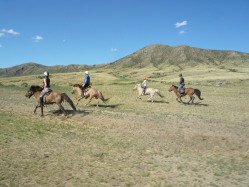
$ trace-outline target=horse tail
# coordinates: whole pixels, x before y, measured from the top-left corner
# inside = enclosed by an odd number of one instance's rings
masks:
[[[201,91],[198,89],[194,89],[195,94],[197,95],[200,100],[203,100],[205,98],[201,98]]]
[[[67,101],[70,105],[75,112],[76,110],[76,108],[73,102],[66,93],[62,93],[62,95],[63,99]]]
[[[102,92],[99,91],[99,97],[106,105],[107,103],[108,102],[110,98],[105,99],[102,93]]]
[[[163,95],[162,95],[158,89],[155,89],[155,92],[162,98],[165,96]]]

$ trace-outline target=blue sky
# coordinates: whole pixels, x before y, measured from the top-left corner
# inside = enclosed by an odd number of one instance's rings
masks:
[[[249,0],[0,0],[0,68],[10,67],[29,62],[34,62],[45,65],[50,65],[89,64],[88,65],[109,63],[115,61],[151,44],[163,44],[172,46],[183,45],[206,49],[227,50],[234,50],[249,53]]]

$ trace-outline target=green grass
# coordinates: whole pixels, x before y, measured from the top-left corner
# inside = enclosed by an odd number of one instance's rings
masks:
[[[44,108],[45,118],[40,117],[40,109],[34,116],[33,111],[36,102],[34,98],[26,99],[24,95],[29,87],[24,87],[24,83],[40,85],[42,81],[36,76],[31,76],[7,78],[1,78],[0,96],[0,148],[1,152],[0,163],[0,186],[120,186],[245,186],[249,185],[248,146],[248,99],[245,94],[249,93],[248,80],[248,69],[240,69],[236,72],[230,72],[225,69],[208,69],[196,68],[182,71],[189,86],[200,89],[205,100],[195,100],[196,104],[192,105],[177,103],[175,94],[167,91],[172,83],[178,84],[177,72],[152,71],[147,69],[128,70],[120,73],[116,72],[110,74],[108,70],[92,72],[93,86],[101,90],[105,97],[110,99],[109,104],[100,103],[100,107],[96,109],[96,103],[94,99],[89,107],[85,107],[86,100],[84,98],[77,107],[78,111],[74,114],[67,103],[63,103],[66,110],[71,114],[67,117],[52,113],[58,108],[54,105]],[[147,101],[147,96],[140,100],[136,101],[137,92],[132,90],[135,84],[140,82],[146,72],[159,76],[149,80],[149,86],[160,90],[165,97],[162,99],[156,95],[154,104]],[[80,83],[82,79],[82,73],[67,73],[53,75],[53,89],[58,91],[67,93],[73,100],[76,96],[71,94],[71,83]],[[216,86],[217,81],[226,81],[227,83]],[[130,77],[133,71],[135,77]],[[182,100],[187,103],[187,97]]]

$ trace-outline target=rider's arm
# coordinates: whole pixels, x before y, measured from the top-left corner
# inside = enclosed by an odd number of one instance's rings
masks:
[[[44,80],[44,87],[42,88],[47,88],[47,82],[45,78]]]

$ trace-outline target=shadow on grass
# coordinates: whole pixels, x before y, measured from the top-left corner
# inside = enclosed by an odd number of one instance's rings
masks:
[[[98,104],[99,108],[116,108],[122,105],[124,104],[122,104],[108,105],[109,104],[105,105],[99,104],[99,106]],[[97,107],[97,106],[95,103],[94,105],[90,105],[96,107]]]
[[[162,101],[155,101],[155,100],[152,102],[157,103],[165,103],[169,104],[169,102],[161,100]],[[149,102],[150,102],[150,101],[149,100]]]
[[[200,102],[192,103],[182,102],[182,104],[186,105],[199,106],[210,106],[207,104],[203,104]]]
[[[83,115],[84,116],[88,115],[94,111],[88,110],[76,110],[78,111],[70,110],[65,110],[66,114],[72,116],[79,114]],[[59,115],[63,114],[64,116],[64,113],[60,110],[52,110],[48,112],[51,113],[55,115]]]

